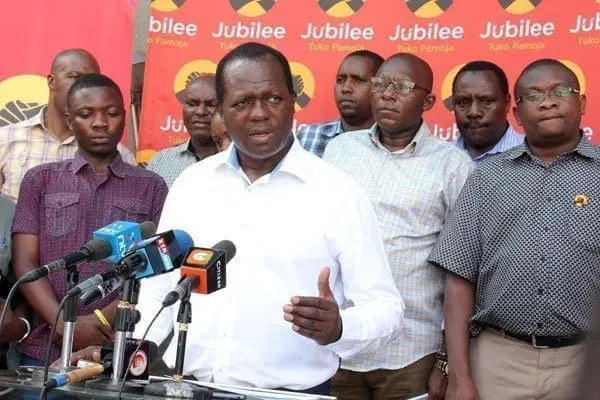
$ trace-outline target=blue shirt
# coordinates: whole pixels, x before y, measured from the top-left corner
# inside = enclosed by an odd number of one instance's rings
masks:
[[[523,143],[525,136],[515,131],[513,127],[509,123],[509,125],[506,131],[499,141],[495,145],[493,148],[475,158],[471,157],[474,162],[478,163],[491,156],[499,154],[504,152]],[[466,151],[466,149],[463,138],[459,137],[455,142],[455,146],[461,149]]]
[[[341,124],[341,120],[335,120],[324,123],[304,126],[298,132],[298,140],[304,149],[320,157],[322,157],[328,142],[344,132]]]

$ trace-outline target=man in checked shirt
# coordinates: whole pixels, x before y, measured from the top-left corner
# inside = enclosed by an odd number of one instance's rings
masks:
[[[581,117],[585,110],[585,102],[576,75],[559,61],[543,59],[526,66],[515,84],[515,117],[526,133],[526,142],[480,165],[466,184],[430,258],[431,262],[448,272],[445,300],[445,323],[448,353],[449,382],[446,398],[452,400],[495,399],[530,399],[561,400],[578,398],[579,382],[586,353],[584,339],[593,328],[600,299],[600,184],[600,148],[590,143],[580,130]]]

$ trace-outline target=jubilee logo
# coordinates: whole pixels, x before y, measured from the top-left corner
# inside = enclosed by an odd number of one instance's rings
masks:
[[[277,0],[229,0],[230,4],[235,11],[239,14],[246,17],[257,17],[262,15],[268,12],[275,4]]]
[[[151,7],[157,11],[166,12],[170,12],[178,10],[187,0],[151,0]]]
[[[24,121],[36,115],[44,106],[48,102],[49,93],[46,78],[38,75],[17,75],[0,82],[0,127]]]
[[[297,96],[295,104],[295,111],[297,112],[305,108],[311,101],[315,93],[315,80],[312,71],[306,66],[298,62],[289,62],[292,74],[294,90]]]
[[[518,14],[516,15],[524,14],[528,13],[534,10],[543,0],[498,0],[501,7],[506,11],[512,14]]]
[[[190,82],[204,74],[213,74],[216,72],[217,64],[212,61],[203,59],[199,59],[186,63],[176,74],[173,85],[173,91],[180,103],[184,103],[184,92],[187,86]]]
[[[580,88],[580,93],[581,95],[585,94],[586,88],[586,80],[585,75],[582,69],[579,65],[572,61],[567,59],[560,59],[559,61],[569,68],[570,69],[571,69],[576,76],[578,80]]]
[[[406,0],[406,4],[410,11],[418,17],[423,18],[433,18],[437,17],[447,11],[453,3],[453,0]]]
[[[351,16],[358,12],[365,4],[367,2],[364,0],[318,0],[318,3],[322,10],[326,12],[328,16],[339,18],[346,18]]]
[[[452,86],[453,82],[456,76],[459,71],[465,64],[464,63],[456,66],[451,69],[446,75],[442,82],[441,91],[440,95],[444,105],[447,110],[453,112]]]

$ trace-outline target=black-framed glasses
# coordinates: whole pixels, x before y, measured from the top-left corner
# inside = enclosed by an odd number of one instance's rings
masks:
[[[524,93],[515,100],[517,104],[524,102],[531,104],[539,104],[546,99],[547,95],[548,96],[558,99],[564,99],[568,97],[572,94],[579,94],[580,90],[570,87],[563,86],[559,86],[549,91],[530,90]]]
[[[398,80],[394,80],[386,78],[377,77],[373,77],[371,80],[371,87],[373,91],[380,92],[385,92],[391,84],[395,93],[399,95],[407,95],[411,93],[415,88],[423,90],[427,93],[430,93],[430,90],[421,86],[417,84],[413,81],[406,78]]]

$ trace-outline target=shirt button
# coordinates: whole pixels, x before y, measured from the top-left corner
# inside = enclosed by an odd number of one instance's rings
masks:
[[[541,262],[545,262],[546,261],[546,257],[545,256],[541,256],[540,259]]]
[[[551,197],[547,197],[547,201],[550,202],[554,201],[553,200]]]
[[[539,322],[536,324],[537,328],[542,328],[543,326],[544,325],[540,322]]]
[[[538,295],[543,295],[544,293],[544,289],[542,288],[538,288]]]

